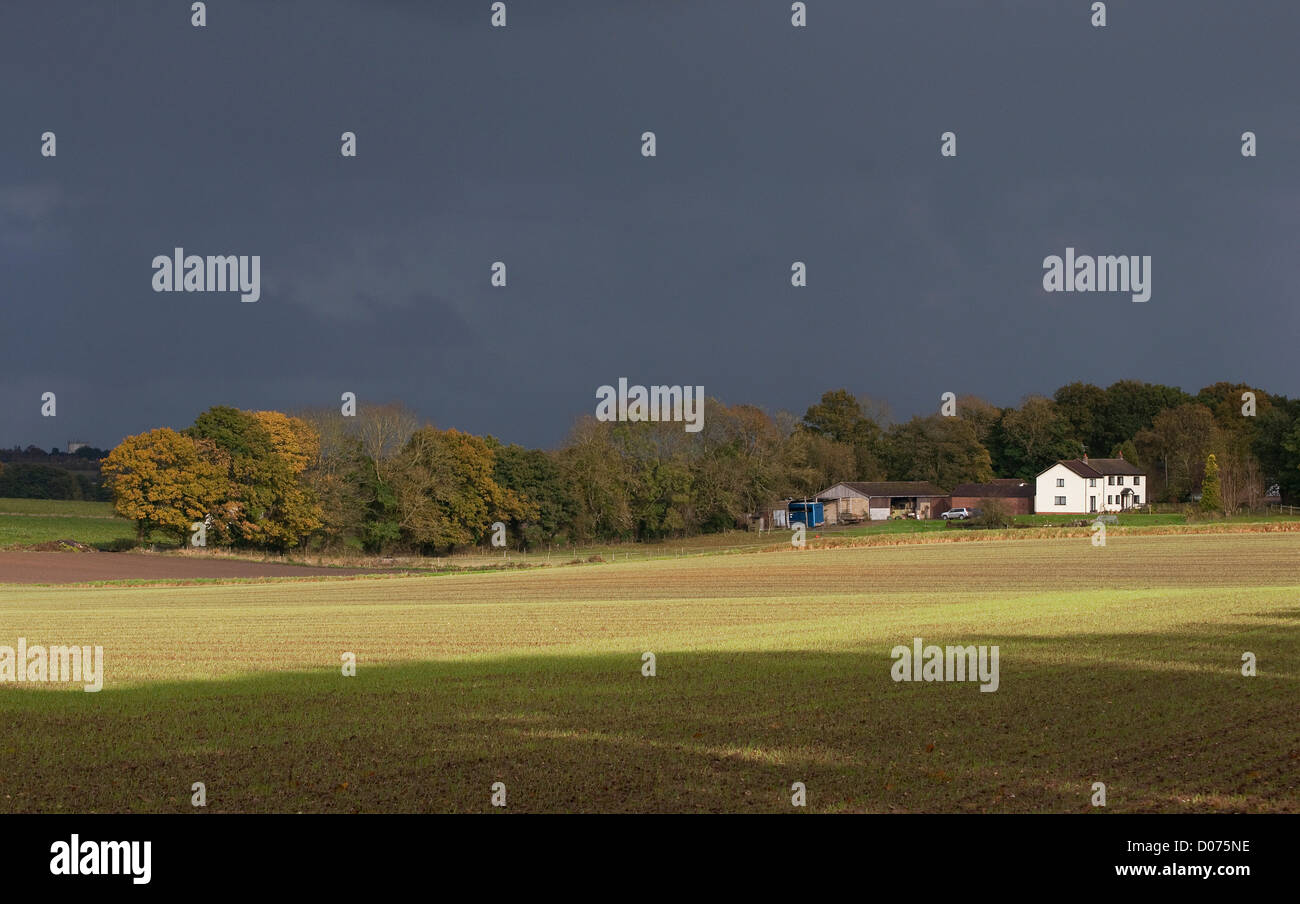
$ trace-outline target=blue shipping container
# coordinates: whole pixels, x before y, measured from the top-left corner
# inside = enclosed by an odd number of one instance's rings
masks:
[[[812,528],[821,526],[825,523],[824,514],[824,505],[820,502],[792,502],[788,504],[789,520],[792,524],[798,522]]]

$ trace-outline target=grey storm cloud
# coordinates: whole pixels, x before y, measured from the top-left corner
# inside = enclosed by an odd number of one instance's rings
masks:
[[[941,392],[974,393],[1004,405],[1075,380],[1147,379],[1195,388],[1225,378],[1295,395],[1294,367],[1261,349],[1291,345],[1298,319],[1291,299],[1300,139],[1292,96],[1300,68],[1293,46],[1300,7],[1260,1],[1111,3],[1108,28],[1090,28],[1086,3],[811,2],[807,29],[791,28],[788,2],[511,2],[508,28],[489,28],[487,2],[210,2],[207,28],[191,28],[187,3],[9,0],[0,11],[0,293],[0,445],[86,440],[102,447],[154,425],[184,426],[211,403],[289,410],[335,403],[345,390],[372,401],[402,399],[430,421],[533,445],[554,445],[595,402],[596,387],[617,381],[699,385],[724,400],[798,411],[835,386],[889,400],[901,416],[936,409]],[[1154,293],[1145,305],[1114,295],[1049,295],[1042,290],[1042,259],[1065,250],[1152,256]],[[260,255],[263,296],[253,305],[228,294],[153,293],[150,260],[178,246],[190,253]],[[43,391],[59,393],[58,418],[39,417]],[[940,133],[958,134],[958,157],[939,157]],[[1258,133],[1259,157],[1241,158],[1240,134]],[[57,132],[58,157],[40,157],[39,135]],[[339,135],[357,133],[358,157],[340,157]],[[790,286],[790,264],[808,263],[808,287]],[[489,267],[506,262],[509,287],[492,288]],[[656,132],[658,157],[641,157],[640,135]]]

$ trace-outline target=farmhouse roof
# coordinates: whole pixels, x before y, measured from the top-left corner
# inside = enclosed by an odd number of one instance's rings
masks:
[[[955,497],[960,496],[995,498],[1032,498],[1035,494],[1035,488],[1032,483],[1018,479],[995,479],[986,483],[966,483],[960,484],[953,488],[951,495]]]
[[[926,481],[882,481],[880,482],[845,482],[841,484],[864,496],[873,497],[937,497],[948,496],[941,489]]]
[[[1101,472],[1092,467],[1089,462],[1077,459],[1057,462],[1079,476],[1087,478],[1093,478],[1104,476]]]
[[[1141,475],[1145,471],[1122,458],[1090,459],[1086,462],[1104,475]]]
[[[1145,472],[1122,458],[1104,459],[1089,458],[1066,460],[1057,462],[1079,476],[1087,478],[1094,478],[1113,475],[1141,475]]]

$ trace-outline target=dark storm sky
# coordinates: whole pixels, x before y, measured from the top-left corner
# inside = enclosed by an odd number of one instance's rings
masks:
[[[787,0],[508,0],[509,27],[489,28],[489,2],[209,1],[207,28],[191,28],[188,2],[4,0],[0,16],[0,445],[115,444],[123,435],[163,425],[181,428],[212,403],[285,410],[328,404],[350,389],[364,402],[402,399],[431,422],[537,446],[558,444],[604,383],[697,384],[721,399],[801,412],[825,389],[841,386],[890,401],[898,417],[936,410],[941,392],[977,393],[1003,405],[1074,380],[1146,379],[1196,388],[1223,378],[1297,395],[1295,286],[1300,186],[1300,3],[1112,0],[1107,29],[1089,26],[1090,0],[809,0],[809,27],[792,29]],[[1152,255],[1153,297],[1144,305],[1121,295],[1045,294],[1041,261],[1070,244],[1082,253]],[[189,253],[261,255],[262,300],[245,305],[233,294],[153,293],[151,260],[179,245]],[[790,287],[792,261],[808,262],[809,287]],[[957,132],[959,157],[941,158],[939,134]],[[1258,133],[1260,157],[1242,158],[1239,135]],[[358,157],[339,156],[340,133],[358,133]],[[509,288],[489,286],[494,260],[508,264]],[[58,158],[40,157],[40,134],[57,132]],[[640,134],[657,132],[659,157],[641,157]],[[57,392],[57,418],[40,417],[42,392]]]

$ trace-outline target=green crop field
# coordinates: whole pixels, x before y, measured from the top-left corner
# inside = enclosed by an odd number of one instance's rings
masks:
[[[0,498],[0,549],[37,546],[41,544],[70,540],[96,548],[110,548],[137,537],[134,522],[116,515],[112,503],[104,502],[6,498]],[[176,539],[157,534],[151,540],[164,545],[176,546]]]
[[[0,586],[0,642],[102,644],[107,678],[100,693],[51,685],[0,685],[0,811],[191,811],[191,784],[205,782],[209,811],[489,811],[492,783],[506,783],[509,811],[791,811],[791,783],[805,782],[809,812],[1090,811],[1093,782],[1106,783],[1109,811],[1300,812],[1300,576],[1300,533],[1118,537],[1099,549],[1084,538],[770,552],[442,576],[170,587]],[[1000,646],[999,688],[986,694],[973,682],[893,682],[890,650],[917,637],[926,643]],[[356,677],[339,673],[343,652],[357,654]],[[1241,675],[1244,652],[1257,656],[1258,676]],[[656,676],[641,675],[643,652],[655,653]]]
[[[105,546],[115,542],[135,538],[136,532],[133,522],[125,519],[73,516],[36,516],[21,514],[0,514],[0,548],[30,546],[61,540],[73,540],[91,546]]]
[[[48,515],[90,517],[117,519],[112,502],[10,498],[0,498],[0,514]]]

